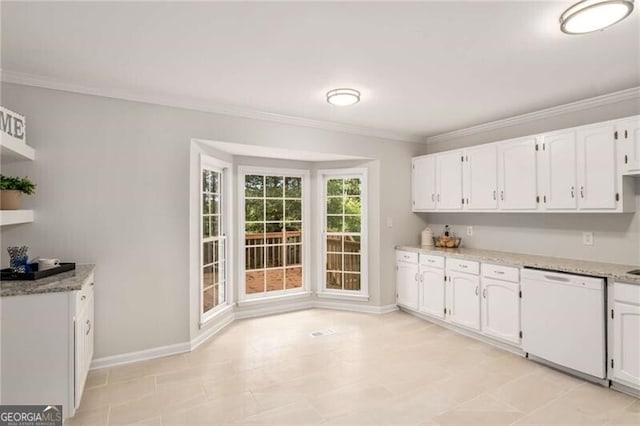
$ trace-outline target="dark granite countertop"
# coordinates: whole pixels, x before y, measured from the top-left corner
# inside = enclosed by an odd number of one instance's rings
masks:
[[[80,290],[87,277],[94,271],[95,264],[82,264],[76,266],[75,270],[62,273],[33,281],[0,281],[0,297],[4,297],[24,295],[61,292],[66,292]]]

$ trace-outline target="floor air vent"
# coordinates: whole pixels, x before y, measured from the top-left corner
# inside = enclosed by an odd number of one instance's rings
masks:
[[[331,335],[336,333],[334,330],[330,329],[325,329],[327,330],[323,330],[310,333],[312,337],[318,337]]]

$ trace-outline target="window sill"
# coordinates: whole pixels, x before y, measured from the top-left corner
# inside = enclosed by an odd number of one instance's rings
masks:
[[[201,329],[205,327],[215,319],[221,317],[226,314],[233,310],[233,306],[228,304],[216,310],[214,307],[214,312],[209,313],[200,320],[199,327]]]
[[[369,296],[364,294],[350,294],[346,293],[328,292],[319,292],[316,294],[318,298],[345,300],[360,301],[365,302],[370,300]]]
[[[239,307],[246,306],[252,306],[271,303],[279,301],[289,301],[299,299],[305,299],[310,298],[311,292],[307,291],[303,291],[294,293],[256,298],[247,299],[238,301],[237,304]]]

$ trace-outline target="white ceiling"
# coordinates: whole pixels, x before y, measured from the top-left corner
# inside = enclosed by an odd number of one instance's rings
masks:
[[[433,135],[640,85],[640,17],[637,9],[629,19],[605,31],[581,36],[567,36],[559,31],[557,17],[573,2],[555,1],[364,3],[319,3],[110,2],[2,2],[2,70],[106,90],[188,99],[233,107],[412,134]],[[330,88],[353,87],[362,91],[362,103],[342,109],[325,103],[324,95]]]

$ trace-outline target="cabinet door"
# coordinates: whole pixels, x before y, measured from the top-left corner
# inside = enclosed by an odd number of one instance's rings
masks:
[[[446,153],[436,155],[436,180],[438,189],[437,194],[437,208],[443,210],[458,210],[462,209],[462,199],[463,195],[462,190],[462,151],[453,151]]]
[[[74,401],[76,409],[79,406],[82,394],[82,390],[84,385],[88,368],[86,364],[86,354],[85,335],[87,316],[87,309],[83,309],[75,316],[74,333],[74,344],[75,348],[74,371],[75,401]]]
[[[536,138],[528,137],[501,143],[498,148],[499,154],[499,163],[498,167],[500,187],[500,207],[504,210],[537,210],[537,171],[536,148]]]
[[[613,378],[621,380],[640,389],[640,341],[638,337],[640,334],[640,306],[625,303],[616,301],[614,302],[613,337],[614,346],[613,351],[614,366],[613,367]]]
[[[494,143],[476,148],[469,149],[464,153],[465,160],[463,170],[466,208],[472,210],[480,209],[485,210],[497,209],[498,205],[497,196],[497,147]]]
[[[542,159],[541,170],[543,174],[543,204],[546,210],[569,209],[577,209],[577,194],[576,190],[577,184],[577,158],[575,130],[549,135],[545,135],[542,141]]]
[[[436,177],[435,156],[426,156],[412,159],[412,172],[413,211],[434,210],[436,207]]]
[[[487,335],[511,342],[516,343],[520,343],[520,313],[519,284],[502,281],[483,277],[482,282],[481,314],[482,320],[482,332]]]
[[[95,316],[94,311],[94,293],[92,289],[88,298],[86,319],[85,323],[84,340],[84,346],[85,368],[84,374],[87,374],[91,364],[93,358],[94,348],[94,320]]]
[[[622,151],[623,161],[623,172],[636,172],[640,171],[640,116],[632,119],[623,121],[616,126],[619,145]]]
[[[418,310],[418,265],[401,262],[396,262],[396,278],[397,300],[397,304],[411,309]]]
[[[580,209],[615,209],[617,205],[616,198],[616,154],[614,137],[615,129],[612,124],[593,126],[577,130],[578,154],[578,187],[579,201],[578,205]]]
[[[419,310],[424,313],[440,318],[444,318],[445,300],[444,270],[442,269],[420,266],[419,293]]]
[[[449,317],[450,321],[463,326],[477,330],[480,330],[480,305],[479,290],[480,282],[478,276],[469,274],[454,272],[447,272],[448,278],[447,286],[448,286],[447,300]]]

